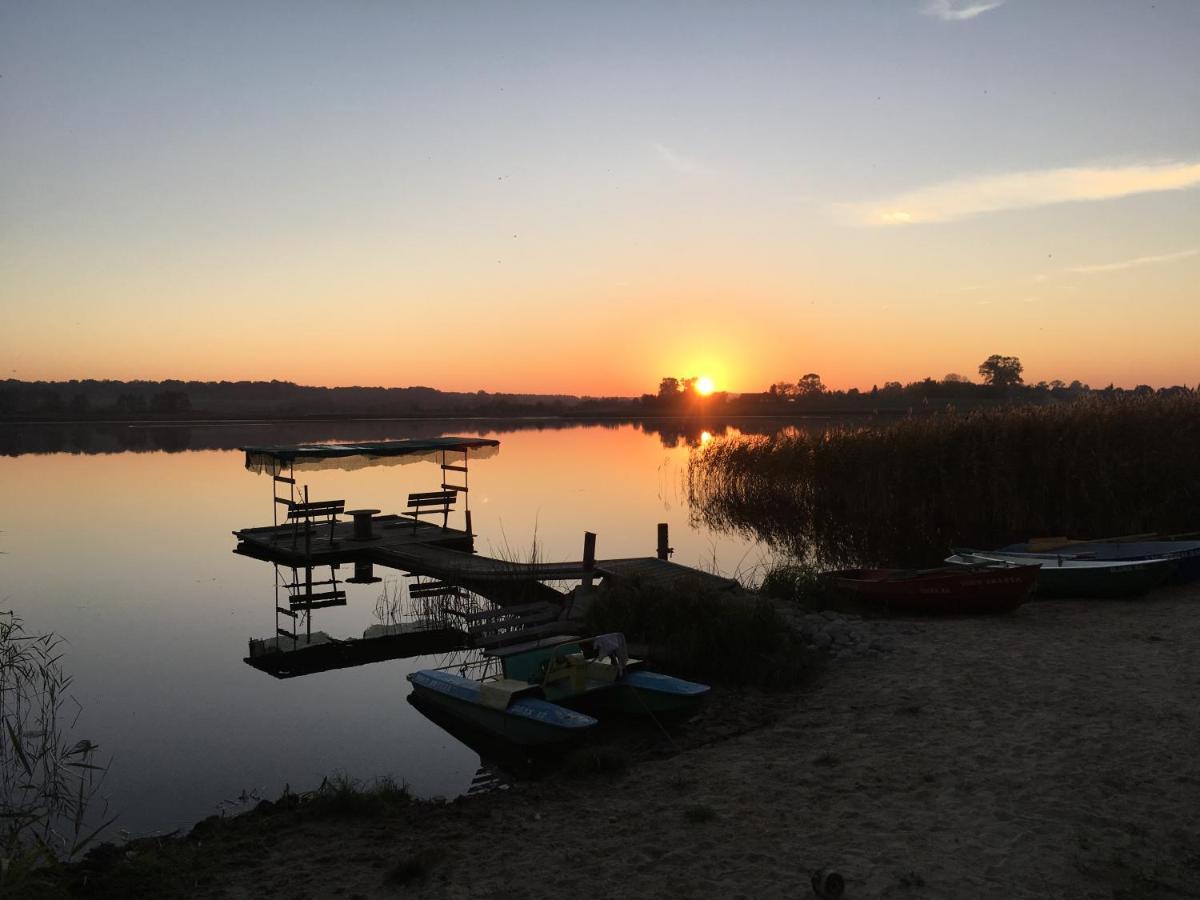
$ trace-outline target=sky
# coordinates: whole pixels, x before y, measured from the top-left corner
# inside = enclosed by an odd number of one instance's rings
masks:
[[[300,382],[623,395],[654,391],[662,376],[710,375],[720,390],[753,391],[815,371],[834,389],[965,373],[993,353],[1021,357],[1027,381],[1058,379],[1126,385],[1200,383],[1200,4],[1192,0],[921,0],[790,2],[421,3],[380,2],[76,2],[0,0],[0,378],[284,379]]]

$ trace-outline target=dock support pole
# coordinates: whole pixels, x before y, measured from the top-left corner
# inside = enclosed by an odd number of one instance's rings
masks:
[[[668,560],[670,556],[673,552],[673,548],[669,546],[669,527],[668,523],[659,523],[657,526],[657,558],[661,560]]]
[[[585,532],[584,539],[583,561],[584,575],[582,581],[582,585],[586,588],[590,589],[592,587],[593,573],[595,566],[595,556],[596,534],[589,532]]]

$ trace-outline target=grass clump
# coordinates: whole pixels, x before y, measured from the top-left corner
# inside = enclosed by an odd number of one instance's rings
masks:
[[[277,805],[288,806],[288,796],[296,796],[296,803],[313,816],[369,817],[380,814],[397,805],[408,803],[412,798],[409,787],[387,775],[367,782],[351,778],[343,773],[336,773],[323,779],[316,790],[300,795],[290,795],[286,792]]]
[[[750,532],[794,557],[829,566],[935,563],[954,545],[990,547],[1045,534],[1085,538],[1148,532],[1181,532],[1195,529],[1200,480],[1193,449],[1200,444],[1200,392],[1188,391],[1172,395],[1092,397],[1052,406],[995,408],[959,415],[952,412],[882,425],[833,428],[820,434],[791,429],[772,436],[723,436],[691,452],[688,474],[689,499],[700,520],[709,526]]]
[[[715,589],[701,582],[678,584],[669,588],[649,585],[633,579],[604,588],[589,609],[587,625],[594,632],[621,631],[630,643],[647,645],[650,658],[672,674],[713,684],[737,687],[748,686],[769,690],[791,688],[802,682],[817,666],[815,656],[809,653],[769,599],[747,591]]]
[[[759,588],[760,592],[776,599],[795,604],[805,609],[821,611],[834,608],[839,600],[829,580],[825,578],[813,567],[805,564],[784,562],[768,568]]]

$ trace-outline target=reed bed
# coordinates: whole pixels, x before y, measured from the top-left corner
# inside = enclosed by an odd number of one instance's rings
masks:
[[[881,426],[835,427],[819,435],[790,429],[772,436],[723,437],[691,452],[687,488],[694,516],[710,527],[750,533],[792,557],[821,565],[930,564],[956,545],[992,547],[1036,536],[1067,535],[1079,538],[1151,532],[1179,532],[1200,529],[1200,394],[1191,392],[1169,396],[1091,397],[1064,405],[989,409],[958,416],[953,411]]]

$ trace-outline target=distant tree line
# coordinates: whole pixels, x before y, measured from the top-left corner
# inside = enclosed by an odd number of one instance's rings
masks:
[[[701,394],[701,379],[695,376],[662,377],[657,391],[636,397],[582,397],[571,395],[440,391],[430,387],[313,387],[282,381],[239,382],[74,380],[63,382],[29,382],[12,379],[0,382],[0,421],[68,421],[343,418],[496,417],[516,416],[585,418],[659,416],[902,412],[951,405],[968,407],[1012,403],[1049,403],[1095,394],[1169,394],[1193,392],[1186,386],[1155,388],[1142,384],[1128,391],[1110,385],[1099,390],[1077,381],[1043,381],[1030,385],[1023,382],[1023,365],[1017,357],[992,355],[978,366],[979,382],[958,373],[912,382],[887,381],[867,389],[830,390],[817,372],[804,373],[795,382],[777,381],[763,391],[737,394],[720,391]]]
[[[817,413],[894,411],[950,405],[994,405],[998,403],[1042,403],[1068,401],[1078,397],[1096,395],[1171,395],[1195,393],[1191,387],[1183,386],[1154,388],[1144,384],[1128,389],[1114,387],[1094,388],[1078,380],[1067,382],[1058,379],[1027,384],[1023,380],[1024,367],[1018,357],[993,354],[978,366],[979,382],[959,373],[949,373],[939,379],[931,377],[905,384],[898,381],[888,381],[866,389],[829,390],[818,373],[804,373],[795,382],[777,381],[760,393],[698,395],[695,389],[696,378],[664,377],[656,394],[643,394],[637,402],[644,408],[660,412],[722,411],[727,414],[746,413],[812,412]]]
[[[365,387],[311,387],[283,381],[256,382],[138,381],[83,380],[60,382],[29,382],[10,379],[0,383],[0,420],[71,420],[342,417],[392,417],[439,415],[557,415],[585,404],[602,404],[610,401],[566,395],[512,394],[485,392],[445,392],[422,386],[399,388]]]

